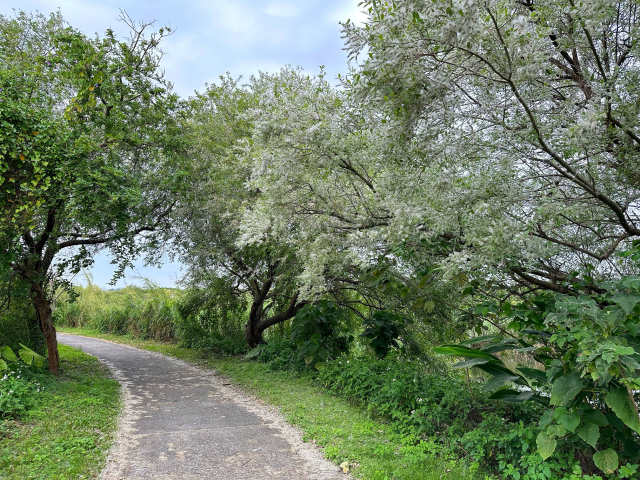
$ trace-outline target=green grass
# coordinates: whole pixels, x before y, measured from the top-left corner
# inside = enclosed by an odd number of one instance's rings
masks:
[[[38,395],[35,407],[19,420],[0,420],[0,480],[70,480],[96,478],[103,467],[106,455],[113,439],[120,407],[120,393],[119,384],[109,376],[108,370],[94,358],[70,347],[60,345],[62,373],[58,379],[45,374],[40,382],[44,387],[44,391]]]
[[[416,443],[415,439],[400,435],[388,424],[378,419],[371,418],[362,410],[351,405],[347,401],[325,393],[308,378],[283,372],[272,371],[264,364],[233,358],[212,358],[207,352],[180,347],[176,345],[109,334],[103,334],[90,330],[61,328],[60,331],[101,338],[159,352],[216,370],[270,404],[277,406],[289,422],[299,427],[304,433],[304,439],[322,446],[326,457],[338,464],[348,463],[355,477],[369,480],[466,479],[477,478],[468,467],[459,460],[438,456],[439,446],[429,443]]]

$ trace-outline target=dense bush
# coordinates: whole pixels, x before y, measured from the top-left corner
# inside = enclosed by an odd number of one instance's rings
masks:
[[[20,350],[15,351],[7,345],[0,345],[0,417],[20,417],[35,404],[37,396],[42,389],[40,381],[42,377],[42,370],[45,365],[45,358],[27,347],[21,345]]]
[[[347,311],[328,301],[321,301],[314,304],[305,306],[293,319],[286,335],[272,334],[265,345],[260,345],[251,356],[269,364],[274,369],[302,371],[308,369],[312,369],[318,364],[335,358],[347,351],[353,338],[349,324],[350,316]]]
[[[20,417],[25,413],[35,404],[38,393],[42,391],[42,387],[38,380],[37,376],[27,367],[23,365],[13,365],[7,370],[0,373],[0,417]]]
[[[206,289],[190,289],[179,300],[177,305],[176,326],[176,334],[184,346],[210,349],[217,352],[234,354],[246,352],[247,348],[244,331],[247,302],[242,296],[234,295],[224,279],[217,279]]]
[[[363,357],[344,356],[338,359],[321,364],[315,377],[317,382],[331,392],[344,397],[365,408],[374,415],[389,418],[404,434],[434,441],[443,447],[444,452],[469,459],[483,470],[505,479],[522,480],[597,479],[602,477],[582,475],[582,463],[585,459],[584,446],[575,441],[562,444],[554,458],[544,461],[537,453],[536,438],[538,431],[537,423],[545,410],[538,404],[517,404],[490,400],[476,381],[467,382],[450,372],[438,361],[420,362],[392,356],[382,359]],[[616,478],[625,478],[625,472],[632,472],[635,467],[627,465]]]
[[[392,312],[384,311],[376,311],[364,321],[364,330],[361,335],[368,343],[378,358],[384,358],[388,353],[391,348],[400,346],[401,344],[399,337],[403,333],[407,320],[403,317]]]
[[[640,276],[625,276],[613,281],[573,285],[576,294],[540,293],[519,303],[487,304],[482,307],[487,315],[492,313],[517,333],[518,339],[506,339],[497,335],[468,340],[465,345],[451,345],[438,348],[441,352],[470,358],[461,365],[476,367],[491,375],[486,387],[492,398],[509,398],[514,401],[535,400],[545,408],[545,414],[540,420],[536,438],[536,449],[542,459],[561,457],[563,449],[572,449],[578,452],[584,472],[612,474],[622,466],[640,464],[640,420],[638,414],[640,379]],[[538,369],[522,366],[510,368],[494,353],[509,350],[530,353],[538,362]]]
[[[44,353],[45,349],[44,339],[36,319],[36,314],[27,291],[18,286],[12,288],[10,296],[0,295],[0,345],[7,345],[17,351],[20,347],[20,343],[26,345],[40,353]]]

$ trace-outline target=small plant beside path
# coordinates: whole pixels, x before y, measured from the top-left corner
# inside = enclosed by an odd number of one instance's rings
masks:
[[[25,367],[20,367],[2,380],[22,387],[19,397],[14,395],[10,415],[0,416],[0,480],[43,480],[47,479],[72,480],[97,478],[103,466],[117,426],[117,419],[120,408],[120,391],[118,383],[110,377],[108,370],[94,358],[70,347],[60,346],[61,374],[57,379],[49,374],[34,372]]]

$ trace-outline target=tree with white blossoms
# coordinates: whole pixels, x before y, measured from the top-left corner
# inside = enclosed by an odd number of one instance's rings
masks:
[[[290,319],[307,303],[299,297],[295,279],[299,265],[295,252],[268,232],[244,244],[239,243],[239,225],[243,210],[251,208],[260,192],[248,184],[250,169],[244,164],[243,149],[253,131],[253,125],[246,113],[255,103],[255,96],[250,88],[243,88],[234,80],[227,76],[221,78],[218,84],[209,85],[204,93],[196,95],[190,102],[190,121],[184,132],[189,139],[192,160],[189,166],[189,185],[179,198],[174,217],[175,239],[181,261],[187,266],[187,280],[192,286],[211,289],[214,284],[230,289],[238,296],[248,295],[250,299],[250,310],[245,330],[248,345],[254,347],[263,342],[263,333],[267,328]]]
[[[363,317],[376,310],[389,309],[422,318],[449,318],[447,322],[431,322],[430,336],[452,335],[451,312],[456,302],[449,285],[443,287],[441,275],[434,267],[435,259],[451,248],[438,238],[424,238],[423,232],[408,230],[405,218],[416,211],[406,209],[406,197],[414,194],[395,185],[402,159],[400,145],[391,149],[385,140],[388,130],[385,117],[369,106],[330,86],[322,74],[315,76],[287,67],[276,74],[263,74],[252,83],[257,103],[248,113],[254,126],[252,138],[244,150],[245,163],[251,170],[250,187],[261,193],[244,212],[241,242],[251,242],[261,238],[268,232],[295,250],[304,267],[297,278],[304,298],[315,299],[328,293],[337,301]]]
[[[566,292],[571,272],[593,267],[597,273],[623,273],[626,266],[615,255],[640,235],[640,142],[638,36],[639,25],[636,2],[594,1],[430,1],[408,0],[400,2],[365,1],[370,17],[362,27],[347,23],[343,31],[352,57],[362,53],[365,59],[350,81],[350,91],[358,100],[375,103],[386,115],[392,133],[385,137],[394,144],[405,138],[405,154],[381,195],[400,200],[404,214],[389,222],[393,231],[421,230],[430,235],[454,235],[458,244],[443,264],[450,273],[463,272],[475,278],[501,278],[508,283]],[[400,209],[388,206],[390,213]]]

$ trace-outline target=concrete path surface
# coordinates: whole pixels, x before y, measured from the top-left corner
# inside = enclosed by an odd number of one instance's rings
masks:
[[[300,433],[292,427],[273,409],[245,395],[211,372],[160,354],[102,340],[66,334],[59,334],[59,342],[81,349],[103,361],[111,370],[123,389],[124,406],[117,437],[101,477],[105,480],[179,479],[184,480],[206,479],[243,480],[284,479],[333,480],[346,479],[336,466],[327,461],[313,445],[302,442]]]

